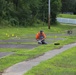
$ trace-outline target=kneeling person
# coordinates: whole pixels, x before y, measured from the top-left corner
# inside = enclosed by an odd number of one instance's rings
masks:
[[[42,30],[36,34],[36,39],[38,42],[38,44],[47,44],[45,41],[46,36],[44,32]]]

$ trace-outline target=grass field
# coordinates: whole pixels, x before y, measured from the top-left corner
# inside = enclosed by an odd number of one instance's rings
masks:
[[[61,37],[66,37],[66,40],[58,41],[60,44],[61,45],[55,46],[53,42],[53,44],[43,45],[35,48],[31,50],[32,49],[19,49],[9,48],[11,49],[5,48],[0,48],[0,52],[11,52],[15,53],[9,56],[7,56],[5,57],[0,59],[0,72],[4,72],[2,71],[10,66],[12,66],[12,65],[22,61],[34,58],[39,56],[40,55],[41,55],[48,51],[53,49],[62,47],[63,45],[71,43],[76,42],[76,36],[63,36]],[[71,27],[71,29],[76,28],[76,26],[69,26],[63,25],[60,25],[56,26],[51,26],[51,27],[50,31],[47,26],[42,27],[38,27],[24,28],[1,28],[0,31],[0,36],[1,34],[0,38],[1,40],[5,39],[18,38],[22,38],[24,35],[25,38],[29,38],[29,36],[26,35],[31,35],[31,34],[35,35],[39,30],[45,30],[43,31],[47,34],[48,32],[49,34],[52,33],[61,33],[61,34],[65,33],[65,31],[70,29]],[[32,38],[36,38],[34,36],[30,36],[31,39]],[[48,37],[51,38],[51,36]],[[30,75],[32,75],[31,73]]]
[[[60,14],[56,17],[67,18],[76,19],[76,15],[68,14]]]
[[[37,66],[36,66],[31,70],[29,71],[25,74],[23,75],[76,75],[76,59],[75,61],[76,57],[75,59],[76,55],[76,47],[74,47],[56,56],[55,57],[44,62],[42,62]]]
[[[1,28],[0,31],[0,39],[3,39],[1,40],[5,39],[14,38],[12,37],[17,38],[19,38],[24,36],[26,38],[30,37],[33,38],[35,38],[30,35],[32,34],[35,35],[35,34],[41,30],[42,30],[46,33],[61,33],[65,31],[65,30],[69,30],[75,28],[76,26],[60,25],[55,26],[57,25],[55,25],[50,27],[52,28],[50,29],[49,30],[47,26],[38,27],[34,27],[22,28],[24,27],[20,28],[12,28],[14,27],[8,28]],[[30,36],[28,36],[29,34]]]

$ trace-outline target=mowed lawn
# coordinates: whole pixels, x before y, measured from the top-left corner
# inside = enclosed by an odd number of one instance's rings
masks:
[[[13,28],[15,27],[7,28],[1,28],[0,31],[0,39],[4,40],[7,39],[14,37],[15,38],[20,38],[24,36],[26,38],[30,38],[28,37],[35,38],[36,33],[40,31],[41,30],[43,30],[46,34],[49,33],[62,33],[60,34],[64,33],[65,30],[69,30],[75,28],[76,28],[76,26],[60,25],[54,25],[50,26],[50,28],[49,30],[47,25],[43,26],[39,27],[41,26],[37,27],[39,26],[36,27],[26,27],[28,28],[21,27]],[[33,33],[34,36],[32,36]],[[30,36],[29,37],[29,35],[30,35]]]
[[[67,18],[76,19],[76,15],[70,14],[59,14],[57,17]]]
[[[76,75],[76,47],[72,47],[74,48],[69,49],[66,51],[56,56],[51,59],[48,60],[44,62],[42,62],[37,66],[33,67],[32,70],[29,71],[25,74],[23,75]]]
[[[41,55],[50,50],[54,50],[53,49],[62,47],[63,45],[71,43],[76,42],[76,36],[69,36],[65,35],[67,36],[61,36],[61,37],[65,38],[63,37],[67,38],[65,40],[57,41],[61,44],[57,46],[54,45],[54,43],[45,45],[42,45],[38,47],[31,50],[32,49],[28,50],[30,49],[17,49],[9,48],[11,49],[5,48],[0,48],[0,52],[13,52],[13,54],[9,56],[7,56],[3,58],[0,59],[0,72],[2,72],[7,68],[19,62],[30,59],[38,57],[40,55]],[[76,26],[71,26],[63,25],[60,25],[56,26],[51,26],[51,30],[50,28],[49,30],[47,26],[38,27],[34,27],[22,28],[1,28],[0,31],[0,40],[2,40],[9,39],[14,38],[12,39],[17,38],[15,39],[24,37],[27,38],[35,38],[35,34],[41,30],[43,30],[46,34],[49,33],[49,34],[54,33],[58,34],[58,33],[62,34],[67,32],[64,32],[68,30],[71,28],[71,29],[76,28]],[[33,33],[34,36],[32,36]],[[51,38],[51,36],[48,37]],[[57,38],[59,37],[60,37],[59,35]],[[56,38],[56,37],[54,37],[52,38]]]

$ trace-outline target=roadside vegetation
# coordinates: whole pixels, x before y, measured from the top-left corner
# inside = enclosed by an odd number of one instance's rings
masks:
[[[43,1],[45,0],[34,0],[36,1],[32,0],[25,0],[27,1],[23,0],[11,0],[13,1],[9,0],[0,0],[0,10],[1,8],[0,13],[0,23],[1,25],[0,26],[5,26],[3,27],[8,26],[21,26],[25,27],[30,26],[34,26],[34,22],[35,23],[38,21],[36,20],[40,20],[47,23],[48,21],[47,14],[48,14],[47,10],[48,12],[48,0]],[[51,13],[52,13],[51,18],[52,21],[50,22],[55,23],[56,21],[56,16],[61,9],[61,0],[51,0],[51,10],[52,8]]]
[[[67,18],[76,19],[76,15],[70,14],[60,14],[56,17]]]
[[[13,52],[13,54],[2,58],[0,60],[0,72],[3,72],[4,69],[8,68],[8,67],[13,65],[17,63],[22,61],[27,60],[38,57],[40,55],[41,55],[50,50],[54,50],[53,49],[62,47],[63,45],[71,43],[76,42],[76,36],[72,36],[68,35],[70,36],[64,35],[66,36],[60,36],[67,39],[60,41],[56,41],[54,42],[58,42],[61,44],[59,45],[54,45],[54,43],[45,45],[42,45],[31,50],[32,49],[21,49],[9,48],[11,49],[5,48],[0,48],[0,52]],[[31,34],[29,35],[34,34],[34,35],[40,30],[45,30],[43,31],[47,34],[48,33],[52,34],[50,33],[57,33],[55,34],[59,33],[62,34],[67,33],[65,31],[70,29],[68,28],[74,29],[72,28],[76,28],[76,26],[69,26],[63,25],[60,25],[56,26],[51,26],[51,28],[49,31],[46,26],[42,27],[38,27],[24,28],[10,28],[0,29],[0,34],[2,38],[0,38],[1,39],[8,39],[15,38],[15,36],[18,36],[16,38],[22,38],[24,36],[28,38],[30,36],[26,36],[28,35]],[[9,38],[6,34],[6,33],[10,35],[14,35],[13,36],[9,36]],[[52,37],[54,38],[59,38],[59,35],[58,37],[54,36]],[[35,36],[34,36],[31,38],[35,38]],[[52,36],[49,36],[50,39],[51,37]],[[48,36],[46,37],[48,38]]]

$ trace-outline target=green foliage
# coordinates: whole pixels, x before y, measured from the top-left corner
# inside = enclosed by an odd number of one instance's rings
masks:
[[[38,5],[38,3],[39,5],[38,0],[33,1],[33,0],[28,1],[30,0],[0,0],[0,10],[1,8],[0,13],[0,17],[3,21],[3,19],[8,21],[12,26],[19,25],[20,26],[33,25],[34,22],[37,14]]]
[[[65,13],[69,12],[67,13],[71,12],[75,14],[76,14],[76,0],[61,0],[62,2],[62,7],[61,11],[62,13],[67,12]]]
[[[76,16],[76,0],[73,6],[73,12]]]
[[[60,12],[61,8],[61,0],[52,0],[51,3],[51,23],[56,23],[56,17],[59,12]]]
[[[3,21],[5,25],[7,20],[8,24],[6,25],[7,27],[9,23],[11,26],[33,26],[37,19],[41,20],[42,21],[47,23],[48,19],[47,18],[48,14],[47,16],[48,12],[48,0],[43,1],[45,0],[0,0],[0,21]],[[61,4],[61,0],[52,0],[51,5],[52,8],[50,9],[52,9],[51,14],[52,12],[51,18],[54,19],[50,21],[54,22],[56,21],[56,16],[57,14],[60,10]],[[1,23],[0,23],[1,26],[3,24]]]

